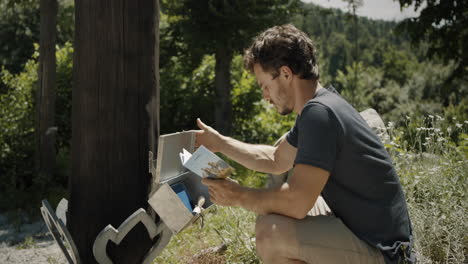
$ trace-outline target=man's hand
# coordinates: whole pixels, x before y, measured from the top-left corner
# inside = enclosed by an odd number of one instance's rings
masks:
[[[233,180],[229,178],[224,179],[224,180],[203,178],[202,183],[208,186],[211,201],[216,204],[224,206],[240,206],[239,199],[243,189],[238,183]]]
[[[197,148],[201,145],[205,146],[207,148],[213,152],[220,152],[221,148],[222,139],[222,135],[217,131],[211,127],[204,124],[198,117],[197,122],[198,127],[202,130],[197,130],[196,133],[196,138],[195,145]]]

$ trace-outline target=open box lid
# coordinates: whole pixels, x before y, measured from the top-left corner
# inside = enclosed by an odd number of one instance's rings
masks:
[[[195,212],[187,208],[173,188],[173,184],[178,183],[182,183],[192,207],[202,196],[205,202],[201,205],[204,211],[213,204],[210,200],[208,188],[201,183],[201,177],[189,171],[182,165],[179,155],[184,147],[188,152],[194,152],[195,148],[195,140],[196,136],[195,131],[184,131],[160,136],[158,143],[158,151],[156,162],[153,158],[153,154],[150,151],[150,171],[153,175],[153,189],[149,196],[148,202],[154,210],[164,222],[174,235],[175,234],[185,229],[197,220],[204,212]]]
[[[190,152],[194,152],[195,148],[195,131],[183,131],[185,132],[172,133],[174,134],[160,135],[158,143],[158,148],[155,172],[156,176],[153,182],[157,185],[169,181],[170,179],[179,176],[187,170],[183,166],[179,157],[179,154],[182,150],[184,148]]]

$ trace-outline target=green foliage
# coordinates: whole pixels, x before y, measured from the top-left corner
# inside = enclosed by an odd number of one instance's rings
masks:
[[[344,71],[339,70],[336,79],[336,87],[347,100],[356,108],[361,111],[370,107],[376,109],[377,112],[383,116],[384,120],[391,120],[399,125],[405,124],[405,116],[428,115],[444,115],[444,111],[450,111],[452,115],[458,115],[460,119],[464,119],[466,115],[467,109],[463,103],[457,104],[452,104],[445,109],[443,101],[452,102],[452,95],[446,92],[446,81],[453,70],[453,64],[444,65],[433,62],[424,62],[416,64],[410,63],[406,64],[409,70],[402,86],[397,78],[390,78],[388,74],[389,70],[385,71],[385,67],[379,68],[371,66],[366,66],[362,61],[356,65],[346,66]],[[459,80],[457,84],[460,92],[468,95],[467,90],[467,84]],[[398,68],[393,68],[396,72]]]
[[[39,43],[39,25],[40,21],[39,10],[39,1],[33,0],[0,0],[0,38],[2,41],[0,44],[0,64],[13,73],[17,73],[21,71],[24,65],[30,58],[34,51],[34,43]],[[59,0],[59,7],[57,17],[57,44],[62,45],[73,39],[74,29],[74,7],[72,1],[63,0]]]
[[[173,237],[171,241],[163,252],[157,257],[153,263],[245,263],[254,264],[261,263],[257,256],[255,251],[254,234],[254,227],[256,215],[243,209],[212,206],[204,218],[204,225],[203,227],[196,223],[184,231]],[[193,257],[204,249],[218,246],[223,243],[226,245],[227,249],[218,253],[207,254],[202,258]]]
[[[161,69],[161,133],[165,134],[177,131],[195,129],[195,119],[199,117],[206,123],[210,125],[214,122],[213,117],[214,105],[216,98],[214,94],[214,69],[215,65],[214,56],[205,56],[199,66],[192,72],[187,73],[178,57],[172,57],[170,62],[166,62],[166,67]],[[231,83],[233,88],[231,98],[233,105],[233,136],[240,140],[253,143],[274,143],[288,128],[294,121],[294,116],[282,117],[276,113],[276,110],[261,101],[261,91],[256,82],[254,76],[245,71],[242,64],[242,58],[239,54],[232,59],[232,76]]]
[[[245,141],[253,143],[269,144],[273,144],[291,128],[294,124],[295,116],[292,114],[285,116],[281,116],[273,106],[269,104],[265,101],[261,101],[256,103],[256,107],[258,107],[258,113],[246,121],[244,128],[248,131],[250,131],[250,138],[246,138]]]
[[[328,72],[324,71],[331,75],[332,77],[336,77],[336,75],[340,69],[344,69],[348,65],[352,64],[352,57],[351,53],[352,45],[346,38],[345,34],[341,33],[333,32],[328,40],[330,43],[334,43],[334,47],[327,49],[325,45],[323,45],[324,47],[323,53],[329,53],[329,55],[325,58],[328,63]]]
[[[397,82],[400,86],[406,83],[411,73],[411,60],[413,56],[410,54],[400,51],[395,50],[394,48],[390,48],[383,56],[383,70],[384,74],[383,78],[388,81],[392,80]]]
[[[339,90],[343,97],[347,99],[356,109],[360,110],[364,110],[369,104],[371,93],[377,89],[381,83],[382,79],[382,73],[376,69],[370,68],[365,68],[363,63],[362,62],[358,63],[354,63],[350,66],[345,66],[346,73],[340,70],[338,72],[336,79],[337,85],[337,89]]]
[[[453,74],[457,69],[457,62],[446,62],[436,59],[428,60],[426,52],[434,42],[424,42],[417,48],[410,46],[409,35],[404,32],[395,33],[397,24],[393,22],[377,21],[359,17],[357,24],[359,55],[357,64],[353,62],[354,46],[354,25],[350,16],[338,10],[325,9],[311,4],[304,4],[301,13],[293,18],[293,23],[310,35],[318,47],[322,84],[332,83],[356,108],[362,110],[368,107],[373,107],[386,119],[403,124],[405,115],[428,114],[443,114],[444,108],[450,105],[456,106],[460,105],[462,100],[468,96],[468,91],[466,78],[455,78]],[[450,38],[454,40],[459,38]]]
[[[468,166],[466,159],[462,160],[449,159],[439,157],[413,158],[408,158],[407,165],[399,170],[407,197],[410,214],[413,224],[416,241],[415,247],[421,263],[466,263],[466,239],[465,232],[468,227],[465,214],[468,208],[466,200],[467,176]]]
[[[232,52],[242,50],[256,33],[274,24],[280,24],[286,22],[289,15],[295,12],[299,1],[295,0],[254,1],[254,2],[246,0],[240,1],[214,1],[210,0],[198,1],[192,1],[188,0],[180,1],[170,1],[164,0],[162,3],[162,10],[164,14],[168,15],[168,22],[170,26],[168,34],[182,42],[186,43],[186,53],[196,58],[200,58],[205,54],[213,54],[216,49],[220,47],[224,47]],[[199,42],[203,42],[202,46]]]
[[[429,116],[419,119],[408,118],[407,125],[400,127],[389,126],[392,142],[388,147],[396,151],[393,156],[394,162],[404,188],[415,235],[415,247],[420,263],[465,263],[467,254],[465,230],[468,226],[465,215],[468,209],[468,203],[466,197],[466,190],[468,186],[468,162],[466,150],[466,134],[468,130],[468,121],[457,121],[454,127],[451,120],[438,116]]]
[[[453,73],[454,77],[460,77],[467,81],[466,76],[468,72],[468,54],[466,50],[466,45],[468,42],[468,32],[466,29],[468,26],[468,1],[448,1],[426,0],[399,0],[401,7],[406,8],[414,4],[414,10],[420,10],[420,16],[413,18],[409,18],[403,21],[399,25],[399,30],[408,32],[414,44],[429,40],[429,44],[428,55],[433,57],[438,56],[444,59],[446,63],[451,60],[455,61],[457,66]]]
[[[337,9],[326,9],[315,5],[311,3],[306,4],[304,3],[301,8],[301,12],[292,18],[292,23],[309,35],[318,47],[319,55],[319,65],[321,69],[321,79],[324,80],[334,82],[337,75],[338,70],[343,71],[347,65],[352,65],[355,54],[355,35],[353,17]],[[362,62],[367,66],[381,67],[383,64],[384,56],[389,49],[393,48],[399,50],[403,56],[410,57],[409,54],[414,53],[419,60],[424,57],[417,51],[411,50],[406,35],[395,35],[394,30],[396,23],[376,20],[372,20],[362,17],[358,17],[357,22],[358,60]]]
[[[0,94],[0,127],[2,127],[0,135],[0,191],[2,194],[0,201],[0,208],[9,207],[14,199],[14,193],[9,193],[8,190],[25,190],[31,183],[31,176],[33,172],[34,126],[33,88],[37,81],[36,61],[33,59],[26,63],[24,72],[14,75],[4,68],[1,73],[2,81],[8,88],[8,92],[4,94]],[[36,53],[33,57],[37,57]]]
[[[68,182],[70,163],[70,154],[69,150],[71,134],[71,89],[73,49],[70,43],[66,43],[62,48],[58,48],[56,53],[57,63],[57,86],[56,123],[58,127],[57,147],[58,151],[56,173],[51,178],[43,175],[34,175],[34,113],[34,96],[37,85],[37,46],[32,58],[26,63],[23,71],[17,74],[13,74],[4,67],[1,72],[2,81],[5,85],[7,92],[0,95],[0,124],[2,128],[0,132],[0,191],[2,195],[0,199],[0,208],[14,208],[35,207],[43,198],[47,197],[54,203],[66,195],[66,186]]]
[[[232,107],[230,99],[231,88],[230,71],[232,59],[236,52],[242,51],[251,39],[259,32],[277,23],[281,24],[287,21],[289,15],[296,11],[300,0],[252,1],[246,0],[238,1],[186,0],[184,1],[162,1],[162,9],[167,18],[165,22],[169,25],[163,32],[163,39],[168,39],[175,44],[168,47],[171,49],[179,49],[179,51],[161,52],[164,54],[185,53],[184,60],[193,66],[197,65],[204,56],[210,54],[215,54],[216,65],[215,69],[216,79],[213,88],[217,99],[214,103],[214,109],[211,113],[216,117],[214,127],[224,134],[231,135],[232,125]],[[176,43],[185,43],[181,45]]]
[[[14,73],[21,71],[23,65],[31,56],[34,51],[33,43],[38,42],[39,40],[39,1],[31,0],[14,1],[12,0],[0,0],[0,38],[2,41],[0,47],[0,65],[2,65]]]
[[[184,65],[179,57],[171,57],[171,61],[166,63],[166,67],[161,69],[161,134],[172,133],[176,131],[189,130],[194,128],[196,118],[201,118],[205,123],[209,124],[213,123],[214,102],[215,99],[214,92],[214,56],[205,56],[199,66],[191,72],[184,69]]]

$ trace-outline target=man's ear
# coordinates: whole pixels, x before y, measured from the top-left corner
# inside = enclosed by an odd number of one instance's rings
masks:
[[[290,80],[292,78],[293,74],[292,70],[287,66],[281,66],[279,72],[280,72],[280,76],[282,76],[286,80]]]

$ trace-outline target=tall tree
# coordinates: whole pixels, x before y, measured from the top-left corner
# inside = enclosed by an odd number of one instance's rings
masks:
[[[363,0],[343,0],[348,3],[348,8],[353,21],[353,38],[354,48],[353,57],[354,79],[353,86],[348,88],[346,88],[351,90],[351,96],[350,101],[354,104],[356,100],[355,99],[356,93],[357,95],[358,85],[358,79],[359,69],[358,65],[359,57],[358,31],[358,17],[357,12],[358,8],[362,6],[363,4]]]
[[[192,58],[199,59],[204,54],[214,54],[216,59],[215,72],[215,90],[216,94],[215,117],[215,128],[225,135],[231,134],[232,118],[231,88],[231,63],[234,53],[242,50],[256,33],[271,26],[285,23],[291,14],[296,12],[299,1],[295,0],[262,0],[258,1],[242,0],[190,0],[176,1],[162,0],[164,10],[169,16],[168,20],[174,36],[187,44],[186,52],[190,54]]]
[[[56,79],[56,59],[55,55],[56,33],[56,21],[58,5],[57,0],[40,0],[40,31],[39,64],[38,74],[39,84],[36,93],[36,144],[35,163],[36,173],[46,175],[52,175],[55,167],[55,154],[56,156],[55,144],[56,128],[54,127],[55,119]]]
[[[468,1],[452,0],[398,0],[402,9],[414,6],[415,10],[420,12],[419,16],[403,20],[399,25],[399,29],[408,32],[414,44],[422,42],[429,46],[427,54],[431,57],[437,56],[447,61],[452,60],[456,63],[456,68],[451,78],[461,78],[468,81],[468,50],[465,48],[468,43]],[[457,88],[452,85],[452,89]]]
[[[117,228],[128,217],[139,208],[147,208],[148,189],[150,185],[151,176],[148,172],[148,151],[155,153],[159,128],[159,1],[93,0],[75,0],[75,45],[73,79],[72,118],[72,176],[70,182],[70,211],[68,217],[68,226],[83,263],[95,263],[92,251],[93,244],[98,233],[109,224]],[[142,224],[135,227],[119,245],[109,244],[107,253],[115,263],[141,263],[146,252],[150,249],[153,242]]]
[[[25,64],[31,57],[34,52],[34,43],[39,43],[40,27],[40,5],[41,1],[33,0],[0,0],[0,40],[0,66],[4,66],[8,70],[13,73],[17,73],[23,70]],[[58,8],[56,16],[56,26],[57,30],[56,37],[57,44],[61,45],[68,41],[71,41],[73,36],[73,2],[69,0],[58,0]]]

